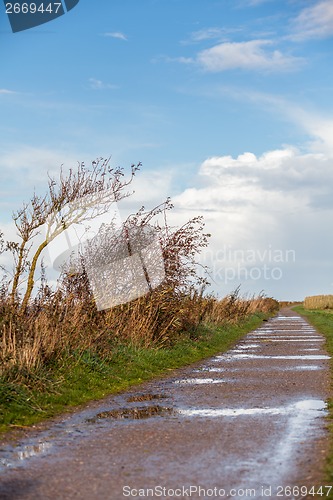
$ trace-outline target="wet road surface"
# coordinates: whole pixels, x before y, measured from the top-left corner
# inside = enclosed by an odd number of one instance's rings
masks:
[[[0,448],[0,499],[52,499],[115,500],[127,498],[316,498],[306,493],[321,482],[326,451],[326,403],[330,385],[329,358],[323,349],[324,339],[301,317],[287,308],[243,338],[232,350],[173,373],[172,377],[148,383],[133,390],[89,405],[82,411],[62,417],[36,431],[32,431],[15,446],[6,444]],[[302,494],[297,489],[293,497],[287,486],[303,487]]]

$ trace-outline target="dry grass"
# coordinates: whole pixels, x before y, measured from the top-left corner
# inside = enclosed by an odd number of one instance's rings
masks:
[[[333,309],[333,295],[318,295],[316,296],[309,296],[305,298],[304,303],[304,308],[307,309],[322,310]]]
[[[200,292],[193,290],[189,293],[178,293],[173,288],[162,287],[149,294],[129,303],[117,306],[107,311],[97,311],[93,302],[89,297],[78,299],[76,294],[64,295],[59,291],[51,295],[48,300],[44,299],[42,308],[39,304],[23,315],[18,314],[3,303],[0,318],[1,335],[0,340],[0,375],[10,380],[22,377],[74,353],[78,356],[88,350],[97,353],[101,359],[112,359],[113,351],[120,344],[158,348],[174,344],[178,339],[193,335],[199,324],[208,324],[239,323],[251,314],[258,312],[270,312],[277,308],[277,303],[273,299],[261,297],[246,299],[241,297],[238,290],[221,300],[204,296]]]

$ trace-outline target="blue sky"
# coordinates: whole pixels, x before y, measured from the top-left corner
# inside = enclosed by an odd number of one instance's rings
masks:
[[[136,192],[131,201],[131,208],[139,208],[143,202],[148,207],[170,195],[175,205],[172,221],[179,224],[193,215],[204,215],[208,231],[212,233],[210,248],[201,259],[212,267],[213,288],[221,297],[241,283],[243,291],[253,293],[263,291],[280,299],[302,299],[305,295],[333,293],[332,234],[333,196],[333,3],[329,0],[166,0],[100,0],[96,2],[80,0],[79,4],[64,16],[34,29],[12,34],[3,3],[0,7],[0,177],[0,222],[7,235],[14,237],[10,214],[35,190],[43,192],[47,171],[57,173],[61,164],[71,167],[77,160],[88,162],[98,156],[112,156],[112,163],[126,167],[141,160],[143,168],[134,185]]]

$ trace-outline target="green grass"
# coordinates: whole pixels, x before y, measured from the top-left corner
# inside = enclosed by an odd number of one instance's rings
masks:
[[[93,400],[101,399],[109,394],[121,392],[136,384],[169,374],[172,370],[192,363],[228,349],[245,334],[255,328],[261,323],[264,316],[257,314],[249,318],[241,324],[216,327],[201,326],[197,331],[193,332],[170,348],[151,349],[137,348],[120,344],[112,350],[109,361],[102,359],[95,353],[87,351],[80,354],[74,352],[42,372],[27,375],[24,384],[0,380],[0,431],[5,431],[14,425],[27,426],[56,415],[64,411]]]
[[[292,308],[297,312],[304,316],[315,328],[325,336],[326,340],[325,346],[328,353],[332,356],[331,365],[331,371],[332,375],[331,382],[331,386],[333,391],[333,314],[332,310],[315,311],[313,310],[306,310],[301,306]],[[329,417],[330,452],[327,461],[327,475],[326,480],[329,485],[333,484],[333,396],[328,401]],[[333,491],[332,494],[325,498],[333,498]]]

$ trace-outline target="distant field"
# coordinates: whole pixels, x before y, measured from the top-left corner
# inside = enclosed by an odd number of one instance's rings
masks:
[[[316,296],[310,296],[305,298],[304,303],[304,307],[305,309],[326,310],[332,310],[333,313],[333,295],[318,295]]]

